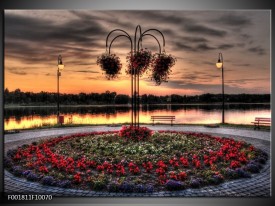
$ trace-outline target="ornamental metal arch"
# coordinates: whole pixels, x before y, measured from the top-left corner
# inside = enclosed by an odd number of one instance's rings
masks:
[[[131,57],[141,50],[142,48],[142,41],[143,37],[148,36],[149,36],[155,39],[159,48],[159,54],[166,51],[165,50],[165,39],[163,34],[160,30],[152,28],[153,29],[147,29],[143,33],[140,25],[137,25],[135,29],[135,34],[133,40],[132,37],[125,30],[119,29],[115,29],[109,32],[106,38],[106,53],[111,54],[111,48],[113,44],[113,42],[117,40],[119,38],[123,37],[129,40],[130,42],[130,53]],[[140,105],[139,84],[140,70],[134,67],[132,63],[131,64],[131,68],[130,72],[131,78],[131,126],[135,127],[139,127],[139,115]],[[159,34],[162,38],[162,48],[160,42],[157,37],[151,32],[155,32]],[[111,36],[114,33],[119,33],[115,36],[110,40]]]

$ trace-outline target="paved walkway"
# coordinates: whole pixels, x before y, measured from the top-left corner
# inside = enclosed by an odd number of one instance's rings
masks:
[[[88,191],[69,189],[64,189],[55,187],[45,186],[38,183],[25,181],[26,179],[16,177],[7,171],[6,170],[4,179],[5,185],[4,191],[8,193],[17,193],[17,192],[26,194],[29,193],[33,194],[37,193],[42,194],[51,194],[55,196],[83,196],[106,197],[130,197],[147,196],[154,197],[187,196],[196,197],[200,196],[207,197],[215,196],[224,197],[234,197],[238,196],[243,197],[267,197],[271,195],[271,176],[270,159],[259,174],[252,175],[252,178],[229,181],[217,186],[210,186],[197,189],[190,189],[174,192],[167,191],[151,193],[115,193]],[[267,131],[257,131],[250,129],[224,128],[209,128],[201,126],[150,126],[146,126],[154,130],[168,130],[200,132],[215,134],[222,136],[231,137],[239,140],[241,139],[246,141],[265,151],[270,155],[270,149],[271,133]],[[97,131],[111,131],[118,130],[122,127],[93,126],[89,127],[65,128],[25,131],[14,134],[9,134],[5,135],[5,150],[15,147],[22,144],[29,143],[35,140],[59,135]]]

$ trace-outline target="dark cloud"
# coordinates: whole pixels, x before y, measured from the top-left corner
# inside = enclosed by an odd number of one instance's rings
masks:
[[[98,73],[100,72],[89,70],[77,70],[79,71],[75,71],[73,72],[84,73]]]
[[[196,49],[191,46],[185,44],[181,41],[177,42],[174,42],[174,48],[175,50],[184,51],[182,50],[189,51],[196,51],[194,50]]]
[[[224,50],[229,49],[234,47],[234,45],[232,44],[222,44],[218,46],[218,49],[223,49]]]
[[[251,24],[251,20],[245,16],[234,14],[228,14],[224,15],[218,18],[214,21],[220,23],[222,25],[227,25],[237,27],[243,27]]]
[[[220,30],[209,27],[203,25],[195,24],[189,24],[189,23],[184,25],[184,29],[188,32],[202,35],[206,35],[220,37],[224,37],[227,33],[226,31],[222,30]]]
[[[88,57],[87,52],[91,52],[95,51],[94,48],[104,47],[104,42],[102,40],[101,36],[107,34],[104,28],[99,24],[89,18],[89,24],[81,19],[73,20],[67,22],[61,25],[58,25],[51,21],[40,18],[33,18],[14,15],[7,13],[5,16],[6,25],[5,30],[5,42],[7,50],[6,56],[10,56],[28,63],[39,62],[47,62],[56,57],[56,53],[61,51],[64,54],[70,54],[67,56],[78,56],[78,58],[83,58]]]
[[[213,47],[212,47],[205,43],[201,43],[203,44],[199,44],[196,48],[197,51],[205,51],[214,50],[217,48]]]
[[[255,53],[259,55],[263,55],[267,52],[265,52],[265,49],[264,49],[260,46],[256,46],[258,47],[252,47],[247,50],[250,52]]]
[[[244,63],[246,64],[233,64],[233,66],[235,66],[248,67],[252,65],[250,64]]]
[[[241,84],[251,82],[267,81],[271,80],[269,79],[271,78],[256,78],[258,79],[254,78],[239,78],[241,79],[227,80],[225,81],[228,83],[239,83]]]
[[[11,68],[6,69],[11,73],[13,74],[20,75],[27,75],[27,72],[26,72],[22,70]]]
[[[203,37],[190,36],[186,36],[182,38],[182,40],[190,42],[200,43],[204,43],[209,41],[207,39]]]

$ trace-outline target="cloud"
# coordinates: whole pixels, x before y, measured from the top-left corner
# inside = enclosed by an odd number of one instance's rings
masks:
[[[188,42],[203,43],[208,42],[208,40],[207,39],[203,37],[190,36],[189,36],[182,37],[183,40]]]
[[[213,47],[212,47],[206,44],[207,43],[201,43],[203,44],[199,44],[196,48],[197,51],[205,51],[214,50],[217,48]]]
[[[258,47],[252,47],[247,50],[250,52],[255,53],[259,55],[263,55],[267,52],[265,52],[265,49],[264,49],[260,46],[256,46]]]
[[[243,27],[251,24],[251,20],[245,16],[241,15],[233,14],[228,14],[224,15],[220,16],[222,17],[216,18],[218,19],[213,21],[216,22],[217,22],[221,24],[222,25],[227,25],[237,27]]]
[[[224,37],[227,33],[226,31],[222,30],[220,30],[209,27],[203,25],[195,24],[189,24],[189,23],[184,25],[184,29],[188,32],[202,35],[207,35],[219,37]]]
[[[233,64],[233,66],[235,66],[248,67],[252,65],[250,64],[244,63],[246,64]]]
[[[223,49],[224,50],[229,49],[234,47],[234,45],[232,44],[222,44],[218,46],[218,49]]]
[[[12,68],[11,68],[6,69],[11,73],[18,75],[26,75],[28,74],[24,71]]]
[[[100,73],[96,71],[95,71],[81,70],[77,70],[79,71],[75,71],[73,72],[86,73]]]

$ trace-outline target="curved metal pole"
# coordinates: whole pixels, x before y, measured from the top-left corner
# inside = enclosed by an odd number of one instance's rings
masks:
[[[154,38],[157,42],[159,47],[159,52],[161,55],[161,47],[160,43],[156,37],[154,35],[150,34],[145,34],[139,38],[138,45],[138,50],[139,48],[139,43],[142,39],[144,36],[150,36]]]
[[[133,44],[132,46],[133,42],[132,44],[132,39],[129,37],[123,34],[121,35],[119,35],[115,37],[114,38],[111,42],[109,48],[109,53],[110,55],[110,50],[113,43],[117,38],[121,37],[125,37],[130,40],[131,46],[131,52],[132,50]]]
[[[141,31],[141,27],[139,24],[136,28],[135,32],[134,45],[134,51],[136,52],[136,48],[137,46],[136,44],[137,32],[139,28],[139,36],[141,37],[142,32]],[[139,47],[138,50],[137,51],[139,51]],[[139,37],[139,39],[140,39],[140,38]]]
[[[135,105],[134,103],[135,111],[135,127],[136,125],[136,121],[139,128],[139,70],[137,71],[135,67],[134,69],[134,76],[135,82],[134,87],[134,99]],[[134,52],[140,51],[139,50],[139,45],[141,34],[142,34],[141,27],[139,24],[136,28],[135,32],[134,43]],[[137,34],[139,28],[139,36],[138,45],[136,44],[137,38]]]
[[[163,49],[165,52],[165,39],[163,33],[157,29],[149,29],[145,31],[144,31],[141,36],[144,36],[147,32],[152,31],[157,31],[160,35],[161,33],[161,35],[163,39]]]
[[[127,37],[128,35],[129,39],[131,39],[130,35],[125,31],[121,29],[115,29],[111,31],[110,31],[106,38],[106,50],[108,46],[108,40],[110,35],[114,32],[118,31],[123,32]]]

